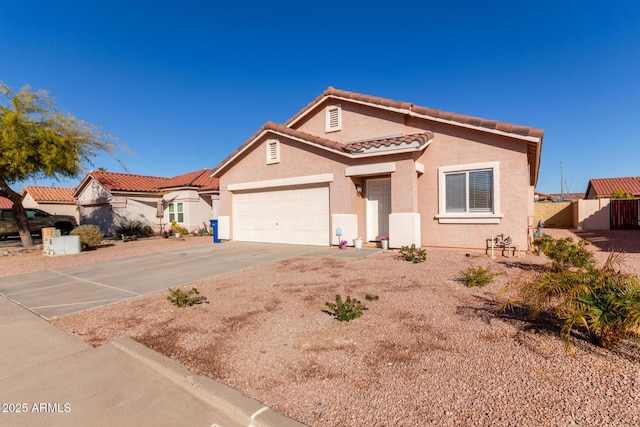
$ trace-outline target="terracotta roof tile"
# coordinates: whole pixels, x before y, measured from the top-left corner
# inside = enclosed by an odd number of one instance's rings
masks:
[[[595,196],[606,197],[615,191],[624,190],[636,196],[640,196],[640,177],[637,176],[633,177],[609,178],[595,178],[590,180],[587,189],[585,196],[589,194],[590,187],[594,189]]]
[[[98,181],[109,191],[121,191],[144,192],[158,192],[160,187],[169,180],[168,178],[121,173],[108,172],[104,171],[92,171],[88,174]]]
[[[372,148],[389,147],[393,145],[400,146],[403,144],[409,144],[417,141],[421,147],[433,138],[433,132],[426,132],[424,133],[420,133],[398,137],[388,138],[347,144],[344,148],[345,151],[353,152],[357,152],[363,149]]]
[[[73,203],[73,198],[74,188],[49,187],[37,186],[28,186],[23,189],[23,195],[28,192],[36,202],[66,202]]]
[[[214,190],[218,189],[218,180],[210,177],[211,171],[209,168],[196,171],[170,178],[121,173],[98,171],[93,171],[88,174],[102,184],[107,190],[112,191],[149,192],[160,192],[164,189],[170,188],[191,187],[195,187],[201,190]]]
[[[202,169],[200,170],[181,175],[171,178],[159,188],[195,187],[201,190],[214,190],[218,189],[218,179],[210,177],[212,170],[210,169]]]
[[[0,208],[11,208],[13,204],[8,198],[2,197],[0,195]]]

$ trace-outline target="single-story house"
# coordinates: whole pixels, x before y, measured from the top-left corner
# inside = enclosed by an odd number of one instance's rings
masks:
[[[608,198],[614,193],[623,191],[630,194],[634,197],[640,197],[640,177],[623,177],[619,178],[595,178],[590,180],[584,197],[585,199]]]
[[[73,195],[77,200],[80,215],[79,224],[93,224],[98,226],[105,235],[114,234],[114,227],[126,220],[137,220],[159,232],[161,228],[167,230],[172,220],[190,231],[195,231],[209,225],[209,220],[218,216],[218,180],[210,176],[212,171],[208,168],[170,178],[101,171],[91,171],[83,179]]]
[[[388,236],[390,247],[397,248],[406,245],[464,248],[485,248],[487,238],[500,234],[511,237],[514,244],[526,250],[534,213],[534,188],[537,182],[544,130],[437,110],[403,102],[336,89],[330,87],[283,124],[268,122],[237,149],[214,168],[211,176],[220,180],[220,205],[219,228],[220,238],[240,241],[273,242],[315,245],[333,245],[359,237],[365,241],[377,241]]]
[[[74,216],[78,222],[79,220],[78,210],[73,195],[75,188],[50,187],[38,186],[25,186],[22,192],[22,203],[25,208],[33,208],[40,209],[51,214],[64,215]]]

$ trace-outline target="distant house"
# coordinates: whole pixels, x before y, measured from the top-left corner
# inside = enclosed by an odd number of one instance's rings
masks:
[[[595,178],[590,180],[584,197],[586,199],[605,198],[610,197],[611,193],[622,191],[632,194],[635,197],[640,197],[640,177],[623,177],[621,178]]]
[[[2,197],[0,195],[0,209],[3,208],[10,208],[14,205],[13,204],[8,198]]]
[[[218,180],[210,177],[211,169],[203,169],[171,178],[99,171],[92,171],[87,174],[76,189],[73,196],[77,198],[81,224],[95,224],[107,235],[113,234],[115,226],[126,220],[136,220],[158,231],[174,220],[189,231],[200,229],[209,224],[210,219],[218,217]]]
[[[38,208],[51,214],[68,215],[74,216],[78,222],[79,220],[78,210],[73,196],[74,188],[49,187],[39,186],[26,186],[22,192],[22,200],[24,208]]]
[[[283,124],[268,122],[214,169],[212,176],[221,179],[219,230],[220,238],[244,241],[328,245],[360,237],[365,241],[379,241],[388,236],[390,248],[408,245],[471,248],[485,248],[486,240],[495,235],[511,236],[513,243],[523,249],[528,247],[528,227],[534,222],[534,192],[540,164],[543,130],[427,108],[410,103],[336,89],[330,87]]]

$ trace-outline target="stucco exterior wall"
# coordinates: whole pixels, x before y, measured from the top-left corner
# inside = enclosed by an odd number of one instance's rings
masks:
[[[214,213],[212,203],[211,196],[205,195],[201,197],[196,190],[181,190],[168,193],[163,198],[165,202],[165,214],[163,220],[164,223],[169,223],[169,213],[167,207],[169,203],[183,203],[184,222],[180,224],[190,232],[202,229],[204,225],[209,226],[209,222],[218,212]]]
[[[398,135],[405,133],[404,119],[400,114],[355,104],[335,102],[324,102],[315,114],[311,114],[302,121],[296,124],[293,128],[311,134],[325,137],[334,141],[343,142],[349,142]],[[333,132],[326,132],[325,123],[325,107],[341,104],[342,124],[342,130]]]
[[[529,189],[529,170],[526,151],[526,142],[519,142],[499,136],[464,129],[451,131],[438,126],[433,127],[448,133],[437,133],[432,143],[418,160],[425,165],[425,173],[419,179],[419,209],[422,214],[422,243],[428,246],[470,248],[485,248],[487,240],[493,235],[504,234],[512,237],[513,243],[523,250],[527,250],[528,240],[528,214],[530,210]],[[442,224],[436,217],[439,213],[439,186],[438,167],[485,163],[497,162],[499,166],[500,213],[504,215],[497,224]]]

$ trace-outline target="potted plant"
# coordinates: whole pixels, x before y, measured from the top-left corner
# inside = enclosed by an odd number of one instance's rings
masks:
[[[388,237],[386,236],[382,236],[380,239],[382,249],[386,251],[387,249],[388,251],[388,242],[389,244]]]
[[[339,244],[339,248],[341,249],[345,249],[347,242],[347,240],[340,240]]]

